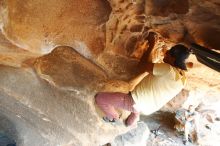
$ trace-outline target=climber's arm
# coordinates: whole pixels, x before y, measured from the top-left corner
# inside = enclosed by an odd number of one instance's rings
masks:
[[[154,63],[148,62],[143,66],[141,67],[140,72],[142,73],[147,72],[151,74],[153,74],[153,71]]]
[[[145,72],[139,75],[133,79],[129,81],[129,91],[132,91],[135,87],[143,78],[149,74],[148,72]]]
[[[153,71],[153,63],[147,63],[143,70],[142,72],[141,70],[141,72],[138,76],[133,79],[129,81],[129,88],[131,92],[137,84],[145,77],[150,73],[154,72]]]

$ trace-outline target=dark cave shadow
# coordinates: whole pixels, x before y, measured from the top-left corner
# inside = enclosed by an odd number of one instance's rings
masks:
[[[17,135],[18,133],[14,125],[7,117],[8,116],[3,115],[1,110],[0,113],[0,146],[16,146],[16,142],[18,139]]]

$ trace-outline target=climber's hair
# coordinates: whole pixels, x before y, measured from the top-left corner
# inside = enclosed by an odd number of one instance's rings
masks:
[[[189,56],[190,54],[190,50],[188,48],[181,44],[179,44],[174,46],[169,50],[168,51],[171,56],[175,58],[175,60],[174,65],[179,68],[185,70],[187,70],[186,66],[185,61]]]

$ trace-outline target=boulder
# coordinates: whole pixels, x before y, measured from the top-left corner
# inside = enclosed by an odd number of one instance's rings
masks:
[[[146,146],[146,142],[150,133],[150,132],[147,125],[143,122],[138,122],[137,127],[138,128],[133,129],[130,131],[124,134],[117,136],[114,140],[114,141],[110,143],[111,145],[112,146],[136,146],[134,145],[141,146]]]
[[[9,127],[5,129],[12,129],[15,131],[6,131],[7,134],[12,135],[11,138],[15,140],[18,146],[26,146],[30,145],[35,146],[43,145],[41,146],[67,145],[75,146],[102,145],[111,141],[118,135],[126,132],[132,127],[127,127],[122,124],[120,125],[112,125],[103,121],[101,116],[97,111],[94,105],[94,96],[99,89],[99,84],[95,84],[96,76],[100,79],[105,77],[105,74],[98,67],[94,65],[89,68],[85,67],[84,60],[80,59],[74,62],[76,55],[71,62],[69,62],[68,58],[62,62],[58,68],[62,66],[62,63],[70,63],[71,71],[81,73],[87,70],[87,77],[79,76],[75,73],[68,72],[69,70],[60,70],[60,78],[66,78],[69,80],[68,84],[60,84],[58,76],[53,76],[54,70],[46,70],[56,84],[51,85],[52,80],[48,82],[40,78],[32,68],[17,68],[4,66],[0,66],[0,74],[1,78],[0,87],[0,104],[1,102],[0,110],[3,118],[9,121]],[[49,62],[44,64],[53,68]],[[90,85],[86,80],[90,80]],[[39,67],[43,69],[44,65]],[[80,85],[77,79],[80,79]],[[71,85],[72,88],[67,88]],[[63,88],[59,87],[62,85]]]

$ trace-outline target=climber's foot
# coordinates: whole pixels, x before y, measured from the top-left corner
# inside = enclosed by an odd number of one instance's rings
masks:
[[[126,120],[125,123],[126,126],[130,126],[136,123],[139,117],[139,113],[131,113]]]
[[[103,120],[106,122],[110,123],[114,123],[116,120],[114,118],[111,120],[107,117],[103,117]]]

